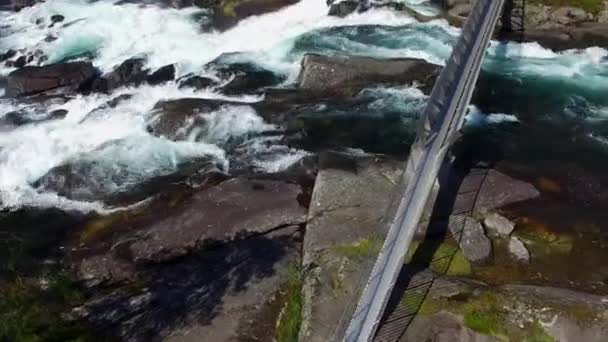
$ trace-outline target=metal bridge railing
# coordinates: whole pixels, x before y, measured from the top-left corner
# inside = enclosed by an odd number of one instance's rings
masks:
[[[382,248],[345,334],[344,341],[353,342],[367,342],[372,340],[378,327],[393,287],[402,268],[404,259],[428,200],[442,163],[448,150],[462,126],[486,49],[503,7],[504,0],[478,0],[464,25],[462,33],[452,53],[433,88],[429,101],[422,116],[416,141],[412,147],[404,175],[407,179],[402,198]]]

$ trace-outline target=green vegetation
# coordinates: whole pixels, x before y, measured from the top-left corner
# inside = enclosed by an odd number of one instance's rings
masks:
[[[333,248],[339,254],[350,258],[363,259],[378,254],[382,247],[383,241],[375,237],[371,237],[373,238],[364,239],[354,244],[346,245],[340,245]]]
[[[288,272],[288,279],[285,288],[285,305],[281,313],[277,327],[276,334],[276,342],[296,342],[298,339],[298,335],[302,320],[302,290],[303,282],[301,270],[298,266],[291,266]]]
[[[535,322],[529,326],[527,330],[527,335],[524,341],[527,342],[557,342],[552,336],[548,335],[541,325],[537,322]]]
[[[602,0],[530,0],[531,3],[547,5],[548,6],[567,6],[578,7],[588,12],[596,14],[602,10],[604,5]]]
[[[85,327],[79,322],[66,317],[67,309],[74,305],[81,304],[83,296],[75,285],[66,275],[59,273],[51,276],[48,280],[48,284],[45,289],[35,284],[31,284],[18,277],[9,283],[5,283],[0,289],[0,341],[29,342],[62,342],[66,341],[77,342],[94,341],[93,337],[89,335]]]
[[[426,262],[430,263],[430,268],[436,273],[454,276],[463,276],[470,275],[472,271],[471,263],[467,260],[463,253],[453,241],[444,241],[437,247],[432,250],[426,250],[416,254],[421,243],[420,241],[413,241],[405,258],[405,264],[421,262]],[[412,259],[416,256],[416,260]]]

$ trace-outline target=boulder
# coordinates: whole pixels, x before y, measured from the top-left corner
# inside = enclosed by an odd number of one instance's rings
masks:
[[[186,179],[190,175],[200,172],[214,172],[220,168],[211,157],[202,158],[182,163],[176,166],[168,165],[160,166],[156,172],[150,171],[133,170],[127,162],[121,161],[112,162],[108,160],[99,160],[98,154],[105,154],[104,150],[114,148],[123,142],[117,141],[103,146],[87,155],[82,156],[78,159],[53,168],[33,184],[40,191],[51,191],[70,199],[82,201],[101,201],[111,204],[133,203],[144,199],[162,190],[164,181],[166,184]]]
[[[333,92],[349,89],[356,91],[375,83],[410,85],[415,82],[419,84],[421,89],[427,92],[431,89],[441,67],[416,59],[407,58],[387,59],[380,59],[368,57],[344,56],[325,56],[313,54],[306,54],[302,60],[302,67],[298,79],[299,88],[313,90],[323,90]]]
[[[141,58],[131,58],[126,60],[112,71],[96,81],[93,85],[93,91],[107,92],[122,86],[133,85],[138,85],[146,81],[147,71],[145,68],[145,59]]]
[[[10,73],[7,78],[6,95],[15,97],[35,94],[59,88],[67,87],[72,90],[80,90],[87,87],[96,77],[97,71],[90,62],[69,62],[38,67],[30,66],[21,68]]]
[[[475,209],[483,214],[490,210],[500,208],[510,204],[532,199],[537,197],[541,194],[533,185],[526,182],[514,179],[494,169],[488,171],[486,178],[485,178],[476,201]]]
[[[515,259],[521,262],[528,263],[530,260],[530,253],[523,242],[517,237],[514,236],[510,238],[508,247],[511,254]]]
[[[5,52],[1,54],[0,55],[0,62],[7,60],[15,56],[18,53],[14,50],[10,49]]]
[[[485,217],[483,222],[485,227],[489,230],[499,235],[506,236],[510,235],[514,228],[516,224],[503,216],[497,213],[491,213]]]
[[[468,217],[465,220],[465,224],[460,243],[460,247],[465,257],[470,261],[474,263],[482,263],[488,260],[492,254],[492,244],[489,238],[485,234],[482,224],[472,218]]]
[[[19,68],[21,68],[25,66],[28,62],[26,56],[21,56],[17,58],[14,63],[14,67]]]
[[[175,78],[175,67],[172,63],[171,65],[167,65],[160,68],[149,75],[146,79],[148,84],[153,85],[158,85],[166,82],[171,81]]]
[[[16,12],[17,12],[24,8],[33,6],[39,2],[38,0],[13,0],[11,1],[12,5],[12,9]]]
[[[80,260],[75,266],[80,278],[94,285],[103,281],[114,282],[131,279],[131,270],[137,265],[163,262],[183,256],[205,247],[262,234],[284,227],[300,225],[306,221],[306,210],[299,204],[300,186],[279,181],[243,179],[232,179],[195,193],[178,207],[171,208],[153,220],[131,223],[134,229],[116,235],[101,250]]]
[[[220,64],[222,59],[228,57],[223,55],[216,60],[210,63],[207,67],[215,70],[220,78],[226,81],[221,88],[223,93],[231,95],[256,92],[266,87],[277,85],[285,80],[284,76],[275,74],[274,72],[265,69],[252,63],[242,63]]]
[[[187,139],[196,127],[204,126],[205,122],[204,118],[198,115],[209,113],[217,110],[224,105],[235,104],[230,102],[219,100],[192,98],[182,98],[180,99],[158,102],[153,109],[153,116],[148,126],[148,131],[155,136],[164,137],[173,140],[183,140]]]
[[[52,23],[56,23],[64,21],[65,17],[62,15],[58,14],[50,16],[50,19]]]
[[[328,14],[330,16],[345,17],[350,14],[356,11],[359,6],[359,1],[351,0],[346,0],[331,4]]]
[[[210,78],[195,75],[193,76],[185,77],[178,80],[179,88],[187,88],[202,89],[211,87],[216,85],[217,83],[216,81]]]

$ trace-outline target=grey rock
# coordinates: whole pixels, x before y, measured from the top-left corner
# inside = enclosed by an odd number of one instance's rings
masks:
[[[482,334],[474,331],[466,327],[462,317],[446,311],[442,311],[428,317],[424,316],[417,316],[413,321],[406,331],[404,336],[400,341],[406,341],[445,342],[498,342],[500,340],[491,336]]]
[[[325,56],[313,54],[306,54],[302,60],[302,68],[299,75],[298,84],[301,89],[316,90],[337,91],[341,88],[358,88],[375,83],[393,83],[402,85],[418,82],[423,90],[431,87],[436,77],[440,67],[418,59],[405,58],[391,59],[379,59],[367,57],[345,56]]]
[[[475,207],[477,211],[484,213],[490,210],[500,208],[505,206],[511,204],[535,198],[540,195],[539,191],[531,184],[518,180],[512,178],[496,170],[489,170],[480,191]]]
[[[460,243],[461,250],[466,258],[473,263],[481,263],[487,260],[492,255],[492,244],[490,240],[486,235],[482,226],[477,220],[467,217],[465,220],[465,225]]]
[[[290,267],[299,262],[301,243],[301,234],[298,227],[290,226],[259,236],[217,246],[213,249],[194,254],[172,263],[138,268],[139,275],[147,279],[145,288],[132,288],[93,292],[94,296],[74,312],[84,318],[103,335],[111,340],[146,342],[153,336],[153,340],[174,341],[211,341],[215,342],[244,341],[271,341],[275,334],[278,317],[283,306],[284,286],[290,275]]]
[[[400,162],[373,157],[353,158],[348,156],[327,154],[320,157],[320,168],[315,185],[309,210],[307,229],[304,242],[304,269],[308,270],[304,286],[303,320],[300,335],[300,341],[315,342],[324,342],[333,340],[336,327],[340,324],[342,317],[347,317],[352,311],[364,283],[358,280],[366,278],[366,261],[371,261],[375,256],[374,251],[359,258],[350,258],[337,252],[336,247],[356,245],[362,241],[372,242],[387,232],[386,212],[390,209],[392,194],[400,180],[404,165]]]
[[[278,227],[290,225],[297,225],[306,222],[306,210],[297,202],[300,191],[299,186],[278,181],[271,181],[239,179],[232,179],[224,182],[206,191],[195,195],[189,205],[185,206],[179,213],[149,226],[129,248],[134,261],[162,261],[183,255],[194,249],[207,243],[230,240],[245,236],[267,232]]]
[[[530,253],[523,242],[518,238],[513,236],[510,239],[508,247],[510,252],[518,261],[526,263],[530,262]]]
[[[350,14],[355,12],[359,6],[359,1],[349,0],[345,0],[335,3],[333,3],[330,7],[328,14],[329,16],[345,17]]]
[[[63,87],[67,87],[74,90],[81,89],[91,82],[96,76],[97,71],[90,62],[71,62],[48,65],[39,67],[33,66],[29,66],[13,71],[8,75],[7,79],[6,96],[22,96],[35,94]]]
[[[487,229],[492,231],[500,235],[507,236],[511,234],[516,224],[505,217],[495,212],[488,214],[484,219],[484,225]]]
[[[220,100],[193,98],[183,98],[179,99],[158,102],[154,107],[152,118],[148,126],[148,131],[155,136],[164,137],[173,140],[185,140],[189,138],[192,132],[199,128],[204,127],[206,123],[205,119],[201,115],[215,111],[226,105],[244,105],[231,102]]]
[[[151,85],[157,85],[173,80],[175,77],[175,67],[172,63],[171,65],[167,65],[160,68],[152,73],[148,77],[147,75],[146,81]]]

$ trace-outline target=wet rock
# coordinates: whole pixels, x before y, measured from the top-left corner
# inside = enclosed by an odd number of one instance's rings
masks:
[[[39,2],[38,0],[12,0],[12,7],[15,12],[17,12],[24,8],[33,6]]]
[[[179,88],[184,88],[189,87],[187,88],[201,89],[208,88],[216,85],[216,81],[210,78],[194,75],[196,76],[187,77],[179,80]]]
[[[52,120],[57,120],[65,118],[65,117],[68,113],[68,111],[64,109],[58,109],[49,113],[49,119]]]
[[[490,210],[500,208],[510,204],[535,198],[540,195],[537,189],[531,184],[514,179],[496,170],[489,170],[480,191],[475,207],[477,211],[484,213]]]
[[[608,23],[599,23],[585,22],[572,27],[550,28],[527,29],[523,37],[523,41],[533,41],[537,42],[544,47],[557,51],[573,49],[582,49],[595,46],[608,46]]]
[[[57,37],[50,34],[47,34],[44,39],[45,42],[50,42],[54,41],[58,39]]]
[[[19,59],[18,57],[14,63],[14,67],[19,68],[21,68],[25,66],[28,62],[26,56],[20,56]]]
[[[412,324],[406,331],[406,341],[452,342],[498,342],[499,340],[491,336],[477,332],[467,327],[462,317],[446,311],[441,311],[427,317],[417,317]]]
[[[209,113],[218,109],[224,105],[235,104],[230,102],[219,100],[192,98],[184,98],[175,100],[162,101],[156,104],[153,110],[154,114],[152,119],[148,126],[148,131],[155,136],[164,137],[173,140],[182,140],[187,139],[195,128],[205,125],[205,120],[198,115]]]
[[[171,263],[139,270],[147,286],[142,289],[130,289],[99,292],[84,305],[76,310],[80,317],[84,317],[100,332],[111,339],[139,342],[150,342],[150,336],[167,341],[203,341],[226,342],[238,340],[257,341],[271,341],[276,335],[277,321],[285,301],[285,284],[293,272],[289,269],[299,262],[301,243],[301,237],[298,227],[286,227],[269,233],[217,246],[211,250],[199,252]]]
[[[348,89],[357,91],[364,87],[375,83],[407,85],[417,81],[423,91],[430,91],[439,71],[440,67],[418,59],[403,58],[399,59],[379,59],[367,57],[347,56],[325,56],[313,54],[306,54],[302,61],[302,68],[298,80],[299,87],[303,89],[309,89],[331,91],[345,91],[339,89]]]
[[[290,5],[297,3],[299,0],[254,0],[242,1],[238,0],[233,2],[226,1],[190,0],[193,4],[199,7],[211,9],[212,14],[208,21],[204,21],[202,29],[206,31],[225,31],[235,26],[239,21],[249,17],[263,14],[273,12]]]
[[[350,302],[362,291],[360,281],[369,270],[364,266],[374,259],[385,233],[388,228],[385,215],[391,203],[392,195],[403,171],[401,162],[372,156],[366,157],[355,157],[342,154],[326,153],[320,156],[319,170],[309,209],[307,231],[305,236],[303,266],[308,271],[305,278],[304,291],[303,318],[300,336],[300,341],[319,342],[331,341],[334,337],[335,330],[343,317],[348,317],[355,308]],[[349,253],[343,251],[354,251]]]
[[[65,87],[71,90],[78,90],[87,87],[93,80],[96,76],[96,70],[90,62],[71,62],[67,63],[54,64],[39,67],[31,66],[25,67],[12,72],[8,75],[7,80],[6,95],[11,97],[30,95]]]
[[[350,14],[356,11],[359,6],[359,1],[349,0],[345,0],[331,5],[329,10],[328,15],[333,16],[341,17],[345,17]]]
[[[101,159],[96,154],[107,155],[106,149],[120,148],[121,140],[103,146],[87,155],[82,156],[79,159],[53,168],[33,184],[40,191],[52,191],[70,199],[84,201],[102,201],[109,204],[115,204],[134,203],[142,200],[162,190],[162,181],[166,184],[184,179],[197,172],[212,172],[218,169],[212,157],[205,157],[181,163],[174,168],[160,169],[157,174],[146,175],[139,171],[135,170],[123,161],[112,161]]]
[[[235,94],[252,93],[258,91],[263,88],[279,84],[285,80],[285,76],[277,75],[269,70],[264,69],[252,63],[237,63],[225,65],[220,64],[216,61],[209,63],[208,67],[216,70],[220,78],[228,81],[221,88],[223,93],[235,95]],[[218,61],[227,57],[219,56]]]
[[[121,86],[134,85],[138,85],[146,81],[147,72],[144,68],[145,64],[145,59],[139,58],[131,58],[126,60],[111,72],[96,80],[92,87],[93,91],[108,92]]]
[[[157,85],[173,80],[175,76],[175,68],[173,64],[167,65],[162,67],[155,71],[146,78],[147,82],[151,85]]]
[[[62,22],[65,18],[63,15],[57,14],[56,15],[52,15],[50,18],[51,22],[54,23]]]
[[[465,220],[465,224],[460,243],[461,249],[466,259],[474,263],[482,263],[490,258],[492,251],[492,244],[489,238],[485,234],[483,227],[479,222],[472,218],[467,217]]]
[[[508,247],[511,254],[517,260],[521,262],[528,263],[530,260],[530,253],[522,241],[518,238],[513,236],[510,239]]]
[[[487,229],[492,231],[499,235],[507,236],[511,234],[516,224],[503,216],[497,213],[491,213],[484,218],[484,225]]]
[[[8,50],[2,54],[0,54],[0,62],[3,61],[7,60],[15,56],[18,53],[14,50],[10,49]]]

